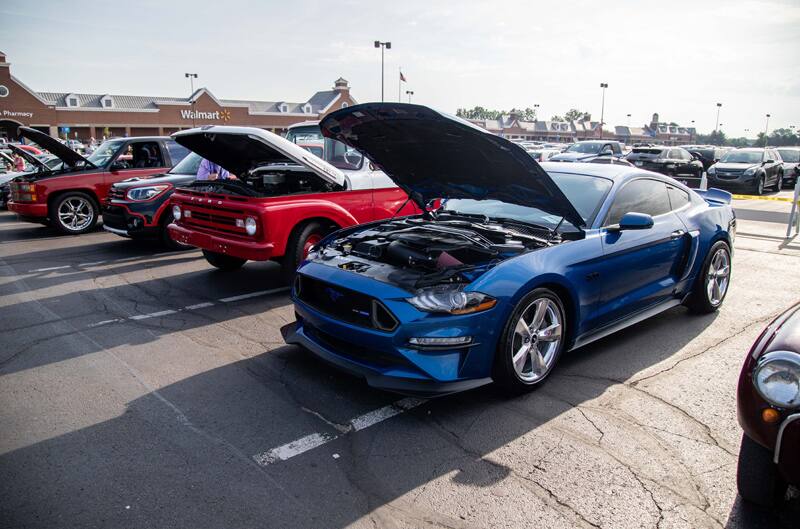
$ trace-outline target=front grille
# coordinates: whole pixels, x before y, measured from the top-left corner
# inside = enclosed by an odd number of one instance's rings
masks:
[[[227,208],[218,204],[209,203],[209,199],[196,201],[192,200],[180,202],[182,209],[190,214],[184,213],[180,224],[226,235],[248,236],[244,226],[237,226],[237,219],[243,221],[246,215],[244,210]]]
[[[313,327],[306,323],[304,327],[305,331],[313,339],[322,345],[334,351],[338,354],[360,362],[371,364],[380,367],[409,367],[410,365],[404,358],[399,355],[393,355],[385,353],[379,350],[370,349],[336,337]]]
[[[386,332],[391,332],[398,326],[398,321],[390,311],[381,303],[373,297],[303,275],[298,273],[295,283],[295,295],[301,300],[313,308],[333,318],[356,325]]]

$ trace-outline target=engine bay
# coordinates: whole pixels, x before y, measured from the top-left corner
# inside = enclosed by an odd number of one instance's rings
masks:
[[[203,190],[250,197],[272,197],[329,192],[342,190],[341,186],[327,182],[316,174],[302,166],[286,164],[273,164],[255,168],[242,175],[237,175],[237,180],[196,181],[190,185],[194,188],[203,188]]]
[[[315,258],[326,264],[411,289],[443,283],[464,283],[473,281],[476,277],[503,260],[528,252],[561,243],[560,237],[546,228],[519,225],[512,227],[488,220],[477,221],[460,218],[428,219],[421,217],[409,217],[381,223],[348,234],[332,241],[310,258]]]

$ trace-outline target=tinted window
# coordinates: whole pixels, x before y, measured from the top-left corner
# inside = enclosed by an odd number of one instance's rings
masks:
[[[796,163],[800,162],[800,150],[780,149],[778,151],[783,161],[792,163]]]
[[[688,192],[671,186],[667,186],[670,201],[672,210],[676,210],[681,208],[690,203],[690,198]]]
[[[182,146],[171,140],[166,141],[166,147],[171,159],[173,166],[177,164],[187,156],[190,152],[188,149]]]
[[[124,158],[122,154],[118,157],[118,161],[123,161],[129,163],[131,168],[151,168],[164,167],[165,165],[159,144],[156,142],[138,142],[130,144],[130,159]]]
[[[654,217],[669,212],[671,208],[666,184],[657,180],[641,179],[627,183],[617,194],[608,215],[605,225],[618,224],[623,215],[632,212],[648,214]]]

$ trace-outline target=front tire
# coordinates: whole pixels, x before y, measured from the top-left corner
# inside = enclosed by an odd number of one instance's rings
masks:
[[[705,314],[717,311],[723,303],[729,287],[732,267],[730,247],[725,241],[717,241],[710,249],[703,263],[690,295],[687,305],[694,313]]]
[[[771,452],[751,439],[743,433],[738,461],[737,472],[737,486],[739,493],[743,500],[764,507],[771,507],[782,501],[787,489],[787,484],[783,481],[773,460]]]
[[[754,193],[756,196],[760,196],[764,194],[765,179],[765,175],[757,176],[754,182]]]
[[[232,271],[241,268],[246,263],[246,259],[239,258],[219,253],[206,250],[202,250],[203,254],[207,261],[213,266],[223,271]]]
[[[495,354],[493,380],[505,391],[512,394],[519,394],[530,391],[542,385],[552,371],[565,347],[566,337],[566,322],[564,306],[558,295],[546,288],[537,288],[523,298],[512,313],[506,324]]]
[[[99,209],[93,198],[86,193],[78,192],[68,192],[54,199],[52,205],[51,222],[54,227],[64,234],[70,234],[74,235],[81,234],[91,231],[97,223]]]
[[[781,191],[783,187],[783,176],[784,176],[782,172],[779,172],[777,176],[776,182],[773,189],[777,192]]]
[[[329,231],[321,222],[311,221],[295,229],[291,235],[287,244],[284,257],[281,262],[284,276],[288,279],[292,279],[298,266],[306,257],[310,248],[321,240]]]

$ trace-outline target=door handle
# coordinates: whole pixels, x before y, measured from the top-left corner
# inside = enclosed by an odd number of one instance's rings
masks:
[[[683,230],[676,230],[671,233],[670,238],[673,240],[681,238],[686,232]]]

